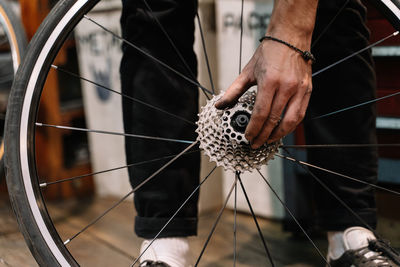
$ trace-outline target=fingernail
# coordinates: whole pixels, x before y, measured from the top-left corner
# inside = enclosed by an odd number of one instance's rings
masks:
[[[215,103],[215,107],[218,109],[222,109],[224,107],[223,104],[222,100],[220,99]]]
[[[258,144],[253,141],[251,141],[250,144],[251,144],[251,148],[254,149],[256,149],[260,146],[256,145]]]

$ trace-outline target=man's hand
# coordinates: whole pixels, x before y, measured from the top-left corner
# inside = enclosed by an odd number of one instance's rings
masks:
[[[311,74],[311,61],[306,62],[299,53],[285,45],[271,40],[264,40],[257,49],[255,53],[242,72],[228,89],[223,96],[216,104],[216,108],[221,109],[233,106],[244,92],[254,85],[258,86],[257,96],[253,112],[245,133],[246,139],[250,141],[252,148],[258,148],[266,142],[272,142],[278,140],[295,129],[304,117],[312,89]],[[315,20],[316,0],[310,0],[296,1],[296,8],[294,8],[294,1],[282,0],[276,0],[267,34],[287,42],[303,50],[309,50]],[[292,17],[301,21],[299,25],[292,21]],[[305,15],[309,16],[302,20]]]

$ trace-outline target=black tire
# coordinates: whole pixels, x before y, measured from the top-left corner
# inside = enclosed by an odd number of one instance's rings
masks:
[[[36,172],[34,152],[29,157],[29,175],[33,186],[29,192],[24,181],[23,167],[21,169],[21,156],[19,152],[21,145],[19,138],[15,138],[21,131],[21,119],[23,108],[23,102],[26,95],[29,80],[33,70],[46,43],[52,42],[53,51],[46,54],[41,67],[41,73],[47,73],[51,66],[50,65],[63,42],[75,25],[98,1],[66,0],[58,3],[42,24],[29,44],[27,54],[16,75],[10,96],[9,104],[6,119],[6,147],[5,165],[7,184],[12,205],[21,231],[33,255],[40,266],[79,266],[65,247],[57,233],[47,212],[39,187]],[[87,2],[77,11],[63,28],[65,30],[54,40],[50,39],[58,24],[64,23],[64,18],[73,6],[83,2]],[[34,90],[31,101],[35,106],[29,112],[29,118],[35,120],[41,94],[41,90]],[[32,146],[27,150],[34,151],[34,124],[29,126],[27,140]],[[36,88],[42,88],[47,75],[42,75],[35,83]]]
[[[7,175],[7,183],[12,205],[17,218],[20,229],[33,255],[40,266],[78,266],[78,264],[63,243],[56,230],[47,211],[40,189],[35,162],[35,125],[39,103],[43,85],[52,62],[63,42],[76,24],[100,0],[64,0],[57,4],[41,26],[31,42],[25,59],[18,71],[12,90],[6,120],[6,147],[5,164]],[[376,1],[381,8],[391,17],[391,22],[396,21],[394,25],[398,28],[400,19],[399,2],[396,0],[386,1]]]
[[[11,49],[10,55],[3,56],[1,62],[3,63],[1,66],[2,70],[0,71],[1,75],[0,88],[3,94],[9,94],[14,75],[17,71],[18,67],[22,60],[27,44],[26,35],[21,22],[12,9],[7,1],[3,0],[0,0],[0,23],[4,29]],[[0,181],[5,177],[4,168],[4,122],[4,118],[0,118],[0,130],[1,128],[0,137]],[[3,70],[5,66],[6,70],[4,72]],[[8,76],[4,78],[3,74]],[[10,63],[12,67],[10,70]]]

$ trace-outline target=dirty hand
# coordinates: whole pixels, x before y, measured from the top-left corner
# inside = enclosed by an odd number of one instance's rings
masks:
[[[258,148],[266,142],[272,142],[278,140],[289,133],[294,130],[304,117],[309,100],[312,88],[311,79],[311,62],[306,62],[299,53],[284,45],[270,40],[264,40],[258,48],[252,58],[245,67],[242,72],[227,90],[223,96],[216,104],[216,108],[221,109],[233,106],[244,92],[254,85],[258,85],[257,97],[250,121],[246,129],[245,136],[250,142],[253,148]]]
[[[304,117],[312,89],[311,60],[306,61],[300,53],[284,44],[271,40],[264,40],[260,45],[241,73],[216,104],[216,108],[222,109],[234,106],[242,94],[254,85],[258,86],[255,106],[245,132],[245,136],[253,148],[258,148],[267,142],[269,143],[278,140],[294,130]],[[267,34],[284,41],[302,50],[310,50],[311,37],[315,22],[315,17],[318,0],[304,0],[300,1],[290,0],[281,1],[276,0],[271,18],[271,22],[267,30]]]

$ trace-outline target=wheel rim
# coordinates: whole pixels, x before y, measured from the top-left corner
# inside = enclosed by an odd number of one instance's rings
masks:
[[[19,153],[22,166],[29,166],[29,168],[22,168],[21,173],[31,211],[37,223],[41,233],[51,251],[61,266],[67,266],[76,265],[75,261],[67,250],[61,251],[59,247],[63,248],[64,246],[55,229],[48,214],[40,192],[40,188],[38,184],[37,173],[35,162],[35,149],[30,145],[34,143],[35,138],[34,134],[35,130],[35,125],[30,124],[32,117],[36,117],[37,110],[31,110],[31,103],[38,103],[40,96],[33,95],[42,92],[35,92],[37,81],[41,82],[39,76],[43,68],[50,69],[49,58],[48,51],[52,50],[54,45],[59,39],[59,35],[64,29],[64,24],[70,24],[79,9],[80,9],[89,1],[85,0],[81,0],[76,2],[63,18],[58,24],[44,46],[37,60],[26,88],[21,115],[20,134],[19,138],[20,142],[20,149]]]

